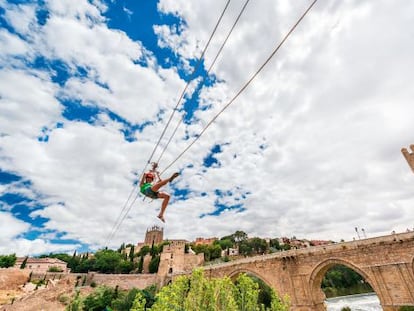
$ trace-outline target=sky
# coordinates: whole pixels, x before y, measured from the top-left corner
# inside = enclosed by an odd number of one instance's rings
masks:
[[[259,70],[313,1],[263,0],[238,1],[216,0],[122,0],[118,1],[76,0],[0,1],[0,254],[35,255],[53,252],[94,251],[104,247],[117,248],[123,243],[136,243],[144,240],[146,230],[154,225],[164,228],[164,238],[194,240],[198,237],[223,237],[242,229],[250,237],[291,237],[337,241],[379,236],[414,228],[414,176],[400,150],[414,143],[414,56],[414,2],[401,0],[343,0],[318,1],[263,68]],[[144,199],[136,187],[140,177],[152,161],[158,161],[164,179],[179,171],[180,177],[162,189],[172,196],[162,224],[157,218],[162,201]]]

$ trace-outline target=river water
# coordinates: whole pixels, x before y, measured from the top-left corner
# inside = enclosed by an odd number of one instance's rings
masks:
[[[382,311],[379,299],[375,293],[370,293],[368,294],[363,294],[330,298],[325,301],[327,306],[327,311],[341,311],[345,307],[349,307],[353,311]]]

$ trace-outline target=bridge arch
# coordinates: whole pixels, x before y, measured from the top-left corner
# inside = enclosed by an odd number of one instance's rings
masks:
[[[376,288],[376,284],[372,280],[371,275],[351,262],[343,259],[337,258],[331,258],[323,261],[318,264],[313,270],[310,276],[309,282],[309,286],[312,297],[313,303],[316,305],[322,305],[326,297],[321,288],[322,281],[325,275],[329,269],[336,265],[342,265],[347,267],[353,270],[362,276],[365,280],[377,294],[382,305],[382,300],[379,294],[380,293]]]
[[[243,273],[245,273],[249,275],[251,275],[260,279],[268,286],[273,287],[272,284],[267,278],[256,271],[248,268],[239,268],[232,271],[232,272],[228,274],[228,277],[234,282],[238,276],[239,275]]]

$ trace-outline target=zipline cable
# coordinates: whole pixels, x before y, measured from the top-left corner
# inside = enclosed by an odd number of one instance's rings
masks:
[[[150,163],[161,141],[164,136],[167,129],[175,113],[189,86],[190,82],[194,79],[195,75],[201,64],[205,53],[223,17],[228,7],[231,0],[228,0],[214,28],[213,32],[212,32],[208,41],[202,52],[202,53],[198,59],[193,71],[190,76],[190,77],[177,102],[169,118],[167,123],[164,128],[161,135],[152,152],[147,163],[148,164]]]
[[[177,158],[170,163],[161,173],[161,174],[169,168],[176,162],[193,146],[195,142],[199,140],[200,138],[211,124],[218,118],[220,114],[224,112],[238,97],[249,85],[256,77],[269,62],[293,32],[300,23],[315,4],[319,0],[314,0],[311,4],[298,20],[291,28],[274,50],[266,60],[259,68],[256,72],[244,85],[228,103],[213,117],[197,136],[177,157]]]
[[[231,1],[232,0],[228,0],[224,8],[221,13],[219,18],[200,56],[197,61],[196,65],[193,70],[188,81],[179,98],[170,116],[168,121],[163,130],[160,137],[157,142],[144,168],[139,176],[139,180],[140,180],[146,169],[148,165],[151,161],[170,123],[189,86],[190,82],[194,79],[195,75],[201,64],[204,57],[206,51],[218,27],[221,22],[224,15]],[[126,217],[139,195],[138,186],[134,186],[129,195],[121,211],[118,216],[116,221],[107,239],[107,246],[113,237]],[[134,192],[137,192],[132,202],[128,204]],[[122,218],[122,213],[124,215]]]
[[[230,36],[238,22],[246,7],[250,0],[246,0],[244,5],[241,10],[237,18],[233,24],[233,25],[227,35],[216,55],[214,59],[199,85],[202,85],[208,76],[218,57],[221,53]],[[166,145],[163,150],[157,161],[157,163],[159,163],[161,159],[169,145],[172,139],[175,135],[179,127],[182,123],[184,120],[184,113],[180,121],[178,121],[176,126]]]
[[[120,222],[120,220],[128,205],[128,203],[134,193],[135,192],[139,189],[138,188],[137,186],[134,186],[131,191],[128,197],[128,198],[124,204],[122,209],[118,216],[116,221],[110,233],[107,238],[107,242],[106,245],[109,245],[110,240],[111,241],[119,227],[122,222]],[[141,176],[143,174],[144,170],[143,170],[140,175],[137,176]],[[131,204],[132,204],[136,201],[134,200]]]

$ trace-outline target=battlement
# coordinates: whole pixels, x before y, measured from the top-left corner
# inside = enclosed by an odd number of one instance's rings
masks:
[[[163,228],[155,225],[154,226],[148,229],[147,230],[146,232],[144,244],[147,245],[158,244],[162,243],[163,239]]]

